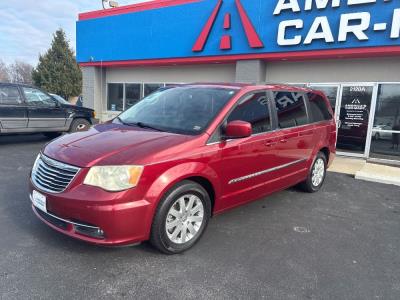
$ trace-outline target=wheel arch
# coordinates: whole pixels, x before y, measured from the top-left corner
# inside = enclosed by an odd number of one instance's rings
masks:
[[[220,187],[218,183],[218,177],[215,171],[206,164],[204,163],[198,163],[188,162],[173,167],[160,174],[147,190],[145,197],[152,205],[151,217],[149,219],[148,230],[148,234],[150,234],[150,228],[159,205],[164,196],[175,186],[181,182],[187,180],[195,182],[202,186],[206,190],[210,197],[211,203],[211,212],[212,214],[216,202],[220,194]]]
[[[330,152],[329,147],[323,147],[318,151],[324,154],[326,159],[327,164],[329,164],[330,160]]]

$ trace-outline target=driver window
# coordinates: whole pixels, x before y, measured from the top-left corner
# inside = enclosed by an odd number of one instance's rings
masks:
[[[52,106],[50,107],[55,107],[56,105],[55,101],[49,96],[41,91],[37,89],[27,87],[23,87],[23,91],[28,105],[37,106],[47,107]]]
[[[233,111],[230,115],[227,120],[228,123],[237,120],[249,122],[252,126],[253,134],[257,134],[267,132],[271,130],[271,117],[269,107],[269,101],[265,92],[260,92],[247,95]]]

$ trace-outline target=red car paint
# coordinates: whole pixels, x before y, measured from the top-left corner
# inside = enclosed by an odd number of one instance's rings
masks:
[[[213,86],[234,88],[238,91],[202,134],[196,136],[182,135],[155,131],[111,123],[97,125],[88,131],[64,136],[48,144],[41,152],[46,156],[64,163],[80,167],[80,171],[63,193],[55,194],[40,190],[30,180],[30,194],[34,189],[47,196],[47,210],[60,218],[99,226],[105,233],[105,239],[98,239],[77,233],[71,224],[67,229],[62,229],[47,221],[34,210],[39,218],[54,229],[70,236],[89,242],[105,245],[126,245],[148,240],[154,215],[162,196],[176,184],[185,179],[191,179],[206,184],[213,200],[213,215],[218,214],[232,208],[284,189],[305,180],[316,155],[322,149],[329,153],[328,164],[331,163],[335,154],[336,130],[334,119],[290,129],[277,130],[244,138],[213,143],[208,143],[210,137],[242,96],[252,91],[283,90],[297,92],[310,92],[311,90],[287,86],[275,85],[258,86],[238,84],[220,84]],[[121,192],[108,192],[100,188],[82,184],[91,166],[112,165],[144,165],[144,170],[137,187]],[[235,184],[228,184],[234,179],[265,169],[272,169],[284,165],[288,166]],[[311,92],[322,95],[331,114],[333,115],[328,101],[324,95],[316,91]],[[212,84],[198,84],[199,87],[206,87]],[[290,165],[294,160],[301,163]]]

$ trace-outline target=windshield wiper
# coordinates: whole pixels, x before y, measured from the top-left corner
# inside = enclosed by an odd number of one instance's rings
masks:
[[[150,129],[162,132],[165,132],[165,130],[163,130],[154,126],[141,122],[125,122],[118,116],[115,118],[121,123],[124,125],[129,126],[136,126],[142,128]]]
[[[125,123],[118,115],[116,118],[121,124],[126,125],[130,125],[126,123]]]
[[[165,130],[163,130],[152,125],[147,124],[142,122],[131,122],[133,123],[129,123],[126,125],[136,126],[142,128],[150,129],[155,130],[161,132],[165,132]]]

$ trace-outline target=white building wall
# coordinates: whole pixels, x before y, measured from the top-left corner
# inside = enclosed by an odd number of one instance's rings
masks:
[[[107,111],[107,94],[106,89],[107,83],[180,83],[203,82],[232,82],[235,80],[236,68],[236,64],[209,64],[205,65],[175,66],[153,67],[142,67],[120,68],[107,68],[105,74],[104,93],[99,102],[101,102],[103,108],[101,113],[99,114],[101,121],[107,121],[117,116],[120,112],[115,112]]]
[[[175,66],[155,67],[113,68],[109,68],[107,71],[107,82],[136,82],[140,83],[142,82],[155,83],[160,82],[179,83],[202,82],[231,82],[235,80],[235,72],[236,64],[209,64],[207,65]]]
[[[268,82],[299,83],[321,83],[344,82],[377,82],[381,81],[388,82],[400,82],[400,57],[394,58],[379,58],[357,59],[342,59],[314,61],[292,62],[268,62],[266,69],[266,78]]]

